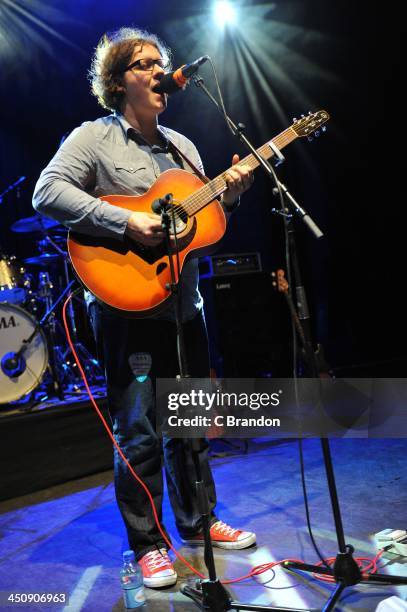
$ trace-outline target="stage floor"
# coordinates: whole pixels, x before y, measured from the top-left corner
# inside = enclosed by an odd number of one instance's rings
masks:
[[[127,547],[123,526],[115,503],[111,470],[3,502],[0,506],[0,592],[67,592],[70,597],[70,607],[31,605],[30,610],[100,611],[123,610],[118,575],[121,563],[121,551]],[[247,454],[223,448],[225,455],[219,454],[211,460],[218,491],[218,516],[231,524],[257,532],[257,546],[247,550],[231,552],[215,549],[216,568],[220,577],[233,578],[247,573],[252,566],[272,560],[299,558],[311,563],[318,561],[307,532],[301,487],[297,441],[255,439],[250,441]],[[332,441],[332,453],[347,542],[355,547],[357,556],[374,558],[376,552],[373,534],[386,528],[406,528],[407,488],[407,440],[363,440]],[[274,574],[270,571],[256,581],[251,579],[229,588],[234,599],[265,605],[321,609],[333,588],[315,579],[287,573],[278,568]],[[335,556],[337,548],[319,441],[311,440],[304,442],[306,472],[313,531],[320,549],[326,557]],[[407,598],[407,587],[360,586],[347,589],[337,610],[364,612],[375,610],[379,602],[393,595]],[[175,587],[159,591],[146,589],[147,609],[159,612],[198,609],[180,593],[179,587],[193,576],[177,560],[178,582]],[[197,569],[204,571],[202,549],[192,549],[180,544],[168,501],[165,497],[164,517],[175,545]],[[390,556],[380,561],[382,573],[407,575],[407,558]],[[23,607],[10,605],[0,609],[11,611]]]

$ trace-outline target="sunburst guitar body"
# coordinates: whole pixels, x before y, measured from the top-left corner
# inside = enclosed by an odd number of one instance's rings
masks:
[[[120,241],[116,240],[90,237],[70,232],[68,240],[68,250],[75,272],[84,285],[95,295],[97,299],[112,308],[132,316],[147,316],[162,309],[165,305],[170,295],[171,276],[169,258],[164,241],[159,247],[144,247],[131,240]],[[176,225],[180,268],[182,269],[188,257],[201,256],[209,251],[223,237],[226,227],[226,219],[219,201],[214,200],[194,215],[189,217],[177,209],[177,205],[203,186],[203,182],[193,174],[181,169],[170,169],[161,174],[151,188],[142,196],[108,195],[101,198],[109,203],[134,212],[152,213],[152,203],[170,193],[173,198],[173,205],[176,212]],[[175,251],[172,255],[176,280],[178,282],[178,269]],[[174,233],[172,223],[171,236]]]

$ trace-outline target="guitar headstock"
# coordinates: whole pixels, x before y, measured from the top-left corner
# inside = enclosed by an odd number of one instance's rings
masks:
[[[302,137],[309,136],[321,127],[325,123],[329,120],[330,116],[327,112],[323,110],[324,111],[318,111],[314,113],[310,113],[306,116],[303,116],[300,120],[295,119],[291,127],[296,132],[297,136]]]
[[[273,280],[272,283],[273,287],[279,292],[281,293],[288,294],[289,286],[283,269],[277,269],[276,272],[272,272],[271,275]]]

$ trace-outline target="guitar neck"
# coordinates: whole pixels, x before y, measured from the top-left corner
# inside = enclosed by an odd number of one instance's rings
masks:
[[[226,176],[229,169],[207,183],[197,191],[185,199],[182,203],[182,207],[189,216],[193,216],[209,203],[220,196],[227,189]],[[282,149],[298,137],[298,135],[292,127],[289,127],[270,141],[279,149]],[[257,168],[261,163],[251,154],[238,162],[239,166],[248,165],[253,170]],[[275,155],[268,142],[257,150],[258,154],[265,159],[269,159]]]

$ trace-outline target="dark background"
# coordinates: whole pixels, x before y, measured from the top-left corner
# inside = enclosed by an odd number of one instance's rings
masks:
[[[394,132],[388,106],[369,117],[369,109],[392,78],[389,66],[382,72],[376,58],[374,91],[368,93],[369,29],[366,6],[358,2],[323,1],[235,2],[240,14],[237,25],[221,33],[212,19],[209,3],[201,1],[151,2],[82,0],[69,3],[64,0],[22,0],[3,5],[0,17],[1,55],[0,192],[22,175],[28,176],[19,193],[8,194],[1,205],[1,250],[23,258],[36,253],[35,235],[11,233],[10,225],[19,218],[32,215],[31,195],[39,173],[54,153],[63,134],[83,122],[105,114],[90,94],[86,76],[92,52],[102,34],[124,25],[142,26],[161,36],[173,49],[175,66],[210,53],[217,68],[228,111],[235,120],[244,122],[251,140],[257,147],[289,126],[295,116],[325,108],[331,116],[326,133],[312,142],[300,138],[285,149],[286,163],[278,169],[280,178],[325,232],[325,238],[318,242],[297,222],[300,260],[311,307],[316,336],[324,344],[329,362],[334,366],[369,364],[372,372],[388,375],[401,374],[401,364],[406,352],[403,339],[402,264],[397,255],[399,221],[397,212],[399,175],[392,151]],[[229,133],[214,108],[193,85],[185,93],[175,96],[159,122],[184,133],[198,145],[208,175],[214,177],[229,166],[233,152],[245,153]],[[226,253],[260,251],[264,267],[269,270],[282,261],[284,249],[280,221],[271,217],[269,209],[278,203],[271,197],[268,181],[258,169],[254,188],[244,196],[240,209],[235,213],[220,249]],[[215,88],[208,64],[200,72],[213,92]],[[368,151],[374,151],[373,172],[368,171]],[[393,31],[392,42],[396,53],[399,40]]]

